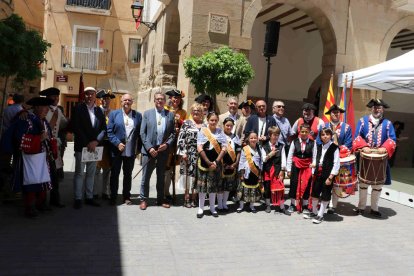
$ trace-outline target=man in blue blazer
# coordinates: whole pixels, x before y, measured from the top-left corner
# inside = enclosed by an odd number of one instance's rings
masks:
[[[134,167],[135,159],[136,154],[140,148],[140,138],[139,134],[142,120],[142,115],[138,112],[132,109],[133,100],[132,95],[127,93],[121,97],[121,108],[113,111],[109,115],[107,130],[108,138],[111,144],[112,164],[111,168],[110,185],[111,190],[110,201],[110,205],[115,205],[119,186],[119,176],[122,165],[124,175],[123,180],[123,189],[122,191],[124,203],[128,205],[132,203],[130,199],[131,193],[132,171]]]
[[[167,160],[169,151],[175,139],[174,118],[174,114],[165,109],[166,97],[162,92],[156,92],[154,95],[155,108],[145,111],[143,117],[140,131],[140,135],[142,140],[142,163],[144,167],[143,169],[140,196],[141,200],[140,209],[144,211],[147,207],[147,201],[149,194],[149,183],[151,175],[156,166],[157,180],[156,184],[157,194],[157,205],[166,208],[170,207],[169,203],[164,202],[164,179]]]
[[[250,132],[255,132],[258,136],[259,140],[262,144],[269,139],[268,136],[268,129],[272,126],[276,126],[276,122],[272,115],[266,115],[267,107],[266,102],[262,100],[258,100],[256,103],[257,114],[250,116],[247,120],[244,132],[246,138]]]
[[[84,179],[85,177],[85,187],[86,195],[85,204],[95,206],[101,206],[93,198],[94,179],[97,162],[82,162],[82,150],[85,146],[89,152],[94,152],[96,147],[103,140],[106,130],[106,122],[105,117],[101,109],[95,105],[96,97],[96,90],[92,87],[86,87],[84,90],[85,94],[85,98],[84,102],[78,104],[74,109],[72,117],[72,125],[75,137],[74,142],[75,159],[74,190],[75,195],[74,208],[79,210],[82,206],[82,200]],[[86,166],[86,178],[84,171]]]

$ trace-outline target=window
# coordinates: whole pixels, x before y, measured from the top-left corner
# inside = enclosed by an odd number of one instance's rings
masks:
[[[130,38],[129,41],[129,52],[128,61],[132,63],[139,63],[141,58],[141,41],[140,39]]]

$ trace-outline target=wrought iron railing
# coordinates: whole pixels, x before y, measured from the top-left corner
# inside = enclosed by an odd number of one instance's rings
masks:
[[[68,69],[68,70],[79,69],[84,69],[96,71],[108,71],[108,50],[99,48],[90,48],[62,45],[61,60],[61,65],[63,70]]]
[[[77,6],[89,8],[102,9],[109,10],[111,6],[111,0],[67,0],[66,4],[72,6]]]

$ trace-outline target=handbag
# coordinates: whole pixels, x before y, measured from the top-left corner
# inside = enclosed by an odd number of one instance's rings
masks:
[[[42,183],[51,182],[50,174],[46,158],[46,152],[43,152],[35,154],[27,154],[22,151],[23,165],[23,185],[28,185]]]

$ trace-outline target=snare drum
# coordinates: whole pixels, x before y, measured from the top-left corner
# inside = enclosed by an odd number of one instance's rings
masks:
[[[338,175],[334,179],[334,191],[337,196],[341,198],[345,198],[355,194],[355,186],[357,182],[357,177],[355,165],[356,159],[355,155],[351,155],[344,158],[340,158],[340,167]]]
[[[360,152],[360,159],[359,176],[358,178],[360,182],[369,185],[383,185],[386,180],[386,173],[388,154],[386,153],[381,154],[377,153],[368,153]]]

